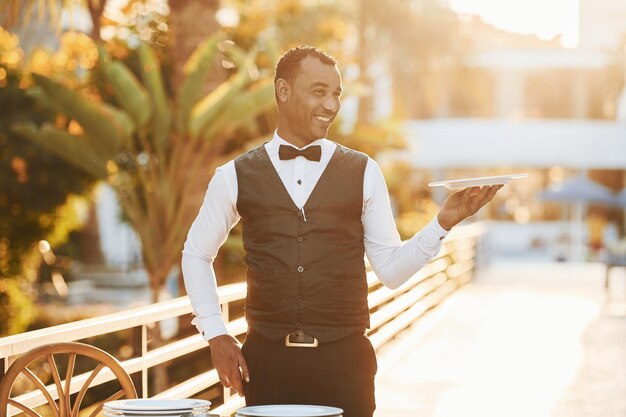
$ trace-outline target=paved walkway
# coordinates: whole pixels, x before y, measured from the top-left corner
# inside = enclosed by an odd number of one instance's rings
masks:
[[[612,288],[608,295],[603,290],[604,266],[597,264],[564,264],[507,262],[499,261],[480,273],[475,280],[456,293],[424,319],[404,332],[379,352],[379,373],[377,379],[377,411],[374,417],[549,417],[626,417],[626,270],[616,268],[612,273]]]

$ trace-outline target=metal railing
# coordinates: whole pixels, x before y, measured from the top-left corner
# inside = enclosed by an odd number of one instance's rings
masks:
[[[371,270],[367,275],[369,290],[368,302],[371,314],[371,327],[368,333],[375,350],[382,346],[428,311],[443,301],[449,294],[472,278],[483,229],[479,223],[457,228],[444,241],[440,253],[415,275],[399,288],[393,290],[383,286]],[[172,300],[111,314],[33,331],[0,339],[0,370],[2,376],[16,357],[38,346],[58,342],[75,341],[91,337],[130,329],[140,351],[138,356],[121,362],[128,374],[140,374],[139,397],[148,397],[148,369],[207,347],[206,341],[198,334],[168,343],[148,351],[148,328],[163,320],[190,314],[192,310],[187,296]],[[230,320],[230,305],[246,298],[246,283],[219,286],[218,291],[220,303],[229,334],[237,337],[246,333],[247,327],[244,317]],[[215,368],[194,376],[177,385],[156,394],[152,398],[189,398],[220,383]],[[231,415],[244,404],[244,398],[230,395],[230,390],[222,388],[224,403],[210,411],[220,415]],[[19,396],[16,400],[32,408],[47,402],[41,392],[36,391]],[[92,385],[102,384],[114,379],[113,373],[106,369],[97,375]],[[82,379],[88,378],[89,372],[73,378],[77,387]],[[55,400],[58,396],[55,385],[46,387]],[[20,410],[10,407],[7,417],[18,414]]]

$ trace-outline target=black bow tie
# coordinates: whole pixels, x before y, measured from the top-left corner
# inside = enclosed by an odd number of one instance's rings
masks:
[[[282,160],[286,160],[293,159],[299,156],[302,156],[311,161],[319,162],[321,158],[321,146],[319,145],[310,146],[305,149],[301,150],[295,148],[291,146],[284,145],[280,145],[279,150],[279,158]]]

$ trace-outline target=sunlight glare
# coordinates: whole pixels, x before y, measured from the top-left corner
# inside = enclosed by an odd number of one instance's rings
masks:
[[[536,34],[542,39],[550,39],[561,34],[561,44],[565,47],[575,47],[578,43],[578,15],[579,11],[578,0],[527,0],[523,1],[513,0],[449,0],[450,7],[459,14],[476,14],[481,16],[483,20],[497,27],[508,31],[528,34],[531,33]]]

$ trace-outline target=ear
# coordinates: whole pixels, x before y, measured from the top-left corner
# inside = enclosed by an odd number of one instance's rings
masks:
[[[276,82],[275,86],[275,90],[278,101],[282,103],[286,102],[289,97],[291,93],[291,87],[287,81],[281,78],[279,78]]]

